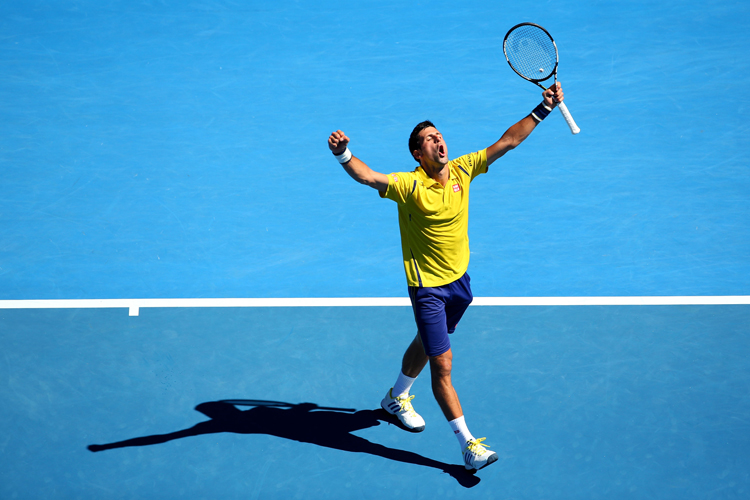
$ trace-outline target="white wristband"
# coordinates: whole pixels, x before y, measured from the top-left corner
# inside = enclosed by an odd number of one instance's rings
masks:
[[[346,163],[350,161],[352,157],[352,153],[350,151],[347,146],[344,152],[339,155],[334,154],[334,156],[337,160],[338,162],[342,164]]]

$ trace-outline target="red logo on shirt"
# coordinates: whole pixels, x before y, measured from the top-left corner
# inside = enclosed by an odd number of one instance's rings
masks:
[[[459,184],[455,184],[451,187],[453,187],[453,191],[456,192],[460,191],[460,186]]]

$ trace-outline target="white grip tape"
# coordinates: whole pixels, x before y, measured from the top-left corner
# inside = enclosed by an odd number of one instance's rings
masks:
[[[572,134],[578,134],[580,131],[580,129],[575,122],[566,105],[562,102],[558,103],[558,107],[566,122],[570,128]]]

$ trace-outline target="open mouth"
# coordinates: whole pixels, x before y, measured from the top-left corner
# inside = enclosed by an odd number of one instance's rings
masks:
[[[446,156],[445,148],[442,144],[438,146],[438,153],[441,158]]]

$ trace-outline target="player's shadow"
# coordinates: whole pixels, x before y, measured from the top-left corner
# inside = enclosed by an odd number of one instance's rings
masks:
[[[452,465],[427,458],[412,452],[387,447],[352,434],[355,431],[380,425],[382,421],[402,427],[397,419],[383,410],[360,410],[320,407],[312,403],[293,404],[280,402],[253,400],[225,400],[199,404],[195,409],[211,419],[189,428],[170,433],[139,437],[113,443],[87,446],[90,451],[97,452],[118,448],[154,445],[192,436],[226,432],[242,434],[265,434],[296,441],[354,453],[365,453],[400,462],[434,468],[449,474],[463,486],[469,488],[479,483],[480,479],[468,471],[461,465]],[[245,406],[250,406],[248,410],[239,410]]]

